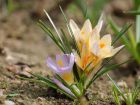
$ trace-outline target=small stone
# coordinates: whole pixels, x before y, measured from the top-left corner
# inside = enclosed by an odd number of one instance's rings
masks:
[[[15,103],[14,102],[9,100],[6,100],[4,101],[5,105],[15,105]]]

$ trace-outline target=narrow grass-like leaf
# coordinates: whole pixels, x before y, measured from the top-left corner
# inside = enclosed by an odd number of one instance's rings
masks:
[[[48,26],[46,26],[40,19],[38,23],[38,24],[47,34],[54,42],[65,54],[65,50],[62,45],[62,44],[58,38],[58,37],[54,35],[50,29],[49,30]]]
[[[48,86],[49,86],[56,89],[56,84],[54,84],[52,80],[46,77],[44,77],[38,74],[34,74],[32,73],[30,74],[37,78],[37,80],[40,80],[46,82]]]
[[[47,87],[50,85],[48,84],[47,83],[47,82],[40,80],[38,80],[30,78],[23,77],[19,76],[21,77],[17,77],[23,80],[26,80],[31,82],[36,83],[42,86]],[[52,86],[50,86],[50,87],[51,87]],[[53,88],[54,88],[54,87],[53,86]]]
[[[10,14],[15,10],[16,6],[14,5],[14,1],[12,0],[6,0],[8,1],[7,5],[8,13]],[[5,2],[6,2],[6,1],[5,0]]]
[[[129,63],[127,62],[131,60],[128,60],[124,62],[119,64],[113,64],[106,67],[101,70],[99,70],[101,71],[96,74],[98,75],[94,75],[96,76],[92,79],[92,83],[93,82],[98,78],[104,74],[112,70],[117,68],[126,63]]]
[[[49,20],[56,32],[58,36],[61,41],[62,44],[63,42],[61,36],[56,27],[48,13],[47,13],[45,9],[44,10],[44,11]]]
[[[75,51],[76,50],[80,57],[80,52],[75,38],[71,28],[70,27],[69,23],[65,14],[64,13],[63,8],[62,10],[61,6],[59,6],[64,18],[66,24],[69,31],[69,33],[72,39],[74,46]]]
[[[121,103],[118,93],[118,91],[114,85],[112,87],[113,92],[112,90],[112,94],[114,98],[116,105],[121,105]]]
[[[140,15],[137,15],[136,18],[136,40],[138,44],[140,41]],[[140,11],[140,5],[138,8],[138,11]]]
[[[80,81],[80,77],[77,66],[78,65],[74,64],[73,68],[74,78],[75,76],[75,81],[79,81],[78,82]]]
[[[133,0],[134,4],[134,9],[137,10],[140,5],[140,0]]]
[[[133,47],[134,49],[136,46],[136,40],[133,32],[131,28],[128,30],[128,34],[131,44]]]
[[[132,53],[133,53],[131,49],[132,48],[130,43],[128,39],[124,34],[121,38],[123,43],[124,43],[127,49]],[[111,20],[109,20],[110,25],[115,34],[118,34],[120,31],[120,27],[119,27]]]
[[[126,31],[133,25],[131,24],[128,25],[127,23],[116,36],[112,42],[112,45],[115,44],[116,41],[122,37],[122,35],[125,35]]]
[[[69,53],[69,55],[72,51],[70,43],[67,37],[66,36],[66,35],[63,29],[61,29],[61,32],[63,36],[62,39],[64,43],[66,50],[67,48],[67,53]]]
[[[125,11],[122,13],[126,14],[139,15],[140,15],[140,11]]]
[[[112,78],[107,74],[108,77],[111,81],[114,86],[115,90],[116,90],[120,93],[118,94],[122,94],[121,95],[125,101],[127,100],[125,96],[121,90]]]
[[[35,74],[31,74],[35,77],[37,77],[37,79],[32,79],[30,78],[18,77],[24,80],[29,80],[27,81],[33,82],[45,87],[51,87],[59,91],[59,92],[64,94],[70,98],[74,100],[76,98],[70,95],[62,89],[59,87],[49,79],[45,77]]]

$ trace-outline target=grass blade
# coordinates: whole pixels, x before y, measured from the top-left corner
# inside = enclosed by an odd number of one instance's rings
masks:
[[[127,31],[132,25],[132,24],[127,25],[129,24],[127,24],[125,25],[124,26],[121,30],[116,36],[112,42],[112,45],[114,45],[116,41],[122,37],[123,34],[124,36]]]
[[[136,18],[136,40],[138,44],[140,41],[140,15],[137,15]],[[140,11],[140,7],[139,5],[138,11]]]
[[[64,18],[66,24],[69,31],[69,33],[72,39],[74,46],[75,51],[76,50],[80,57],[80,52],[76,41],[73,33],[71,29],[68,21],[66,16],[65,15],[63,9],[62,10],[61,6],[59,6]]]
[[[49,30],[48,25],[47,27],[45,23],[43,23],[40,19],[38,23],[38,24],[47,34],[54,42],[65,54],[65,49],[63,47],[61,42],[58,38],[58,37],[54,35],[50,29]]]

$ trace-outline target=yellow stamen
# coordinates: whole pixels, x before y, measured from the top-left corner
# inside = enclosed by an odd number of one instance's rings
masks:
[[[64,65],[62,61],[63,60],[60,60],[57,62],[60,67],[63,67]]]
[[[83,31],[81,33],[83,36],[85,32]]]
[[[73,83],[73,74],[70,72],[66,73],[63,73],[61,76],[66,82],[70,84]]]
[[[105,44],[104,43],[100,43],[100,48],[104,48],[105,46]]]

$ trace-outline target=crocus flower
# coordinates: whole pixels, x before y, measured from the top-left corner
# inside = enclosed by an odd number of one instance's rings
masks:
[[[125,46],[123,45],[121,46],[114,49],[114,48],[111,44],[112,40],[111,39],[111,35],[107,34],[109,35],[104,35],[100,40],[100,36],[96,36],[96,35],[95,33],[94,37],[95,35],[97,39],[94,41],[93,42],[91,38],[90,41],[90,43],[92,47],[91,48],[92,53],[97,56],[101,59],[102,59],[113,56],[114,55],[122,48]]]
[[[89,64],[91,65],[86,70],[88,71],[92,68],[101,63],[104,58],[110,57],[117,53],[123,46],[121,46],[117,48],[114,49],[111,45],[112,40],[111,39],[111,35],[107,35],[103,36],[100,40],[100,33],[102,26],[103,22],[102,20],[98,22],[94,29],[92,29],[92,27],[91,23],[89,19],[87,19],[84,24],[82,29],[80,30],[76,23],[72,20],[70,20],[70,23],[69,23],[75,38],[79,49],[80,51],[80,56],[75,52],[74,52],[76,63],[82,70],[85,70]]]
[[[58,80],[57,79],[53,79],[53,82],[59,87],[72,96],[76,96],[70,91],[72,90],[69,89],[65,86]]]
[[[75,38],[79,49],[81,52],[83,44],[87,43],[88,44],[89,37],[92,31],[92,26],[90,20],[88,20],[90,19],[86,20],[81,30],[80,29],[77,25],[73,20],[70,20],[70,23],[69,23]]]
[[[72,70],[74,63],[74,56],[72,53],[70,54],[56,55],[56,60],[54,61],[49,57],[48,56],[47,63],[48,67],[52,70],[54,74],[59,74],[57,75],[61,76],[61,78],[65,80],[68,84],[72,84],[74,81],[73,73]]]
[[[89,42],[90,42],[90,39],[93,34],[93,32],[97,32],[95,33],[99,35],[100,29],[101,31],[102,21],[101,21],[96,25],[94,29],[92,29],[92,27],[91,23],[89,19],[87,19],[84,24],[81,30],[79,28],[76,23],[72,20],[70,20],[70,23],[69,23],[75,38],[79,49],[80,51],[80,56],[75,52],[74,52],[76,64],[83,70],[86,68],[86,71],[88,71],[93,67],[99,62],[99,58],[94,54],[91,52],[91,48],[90,48],[91,46]],[[90,65],[87,69],[86,67],[90,64]]]

